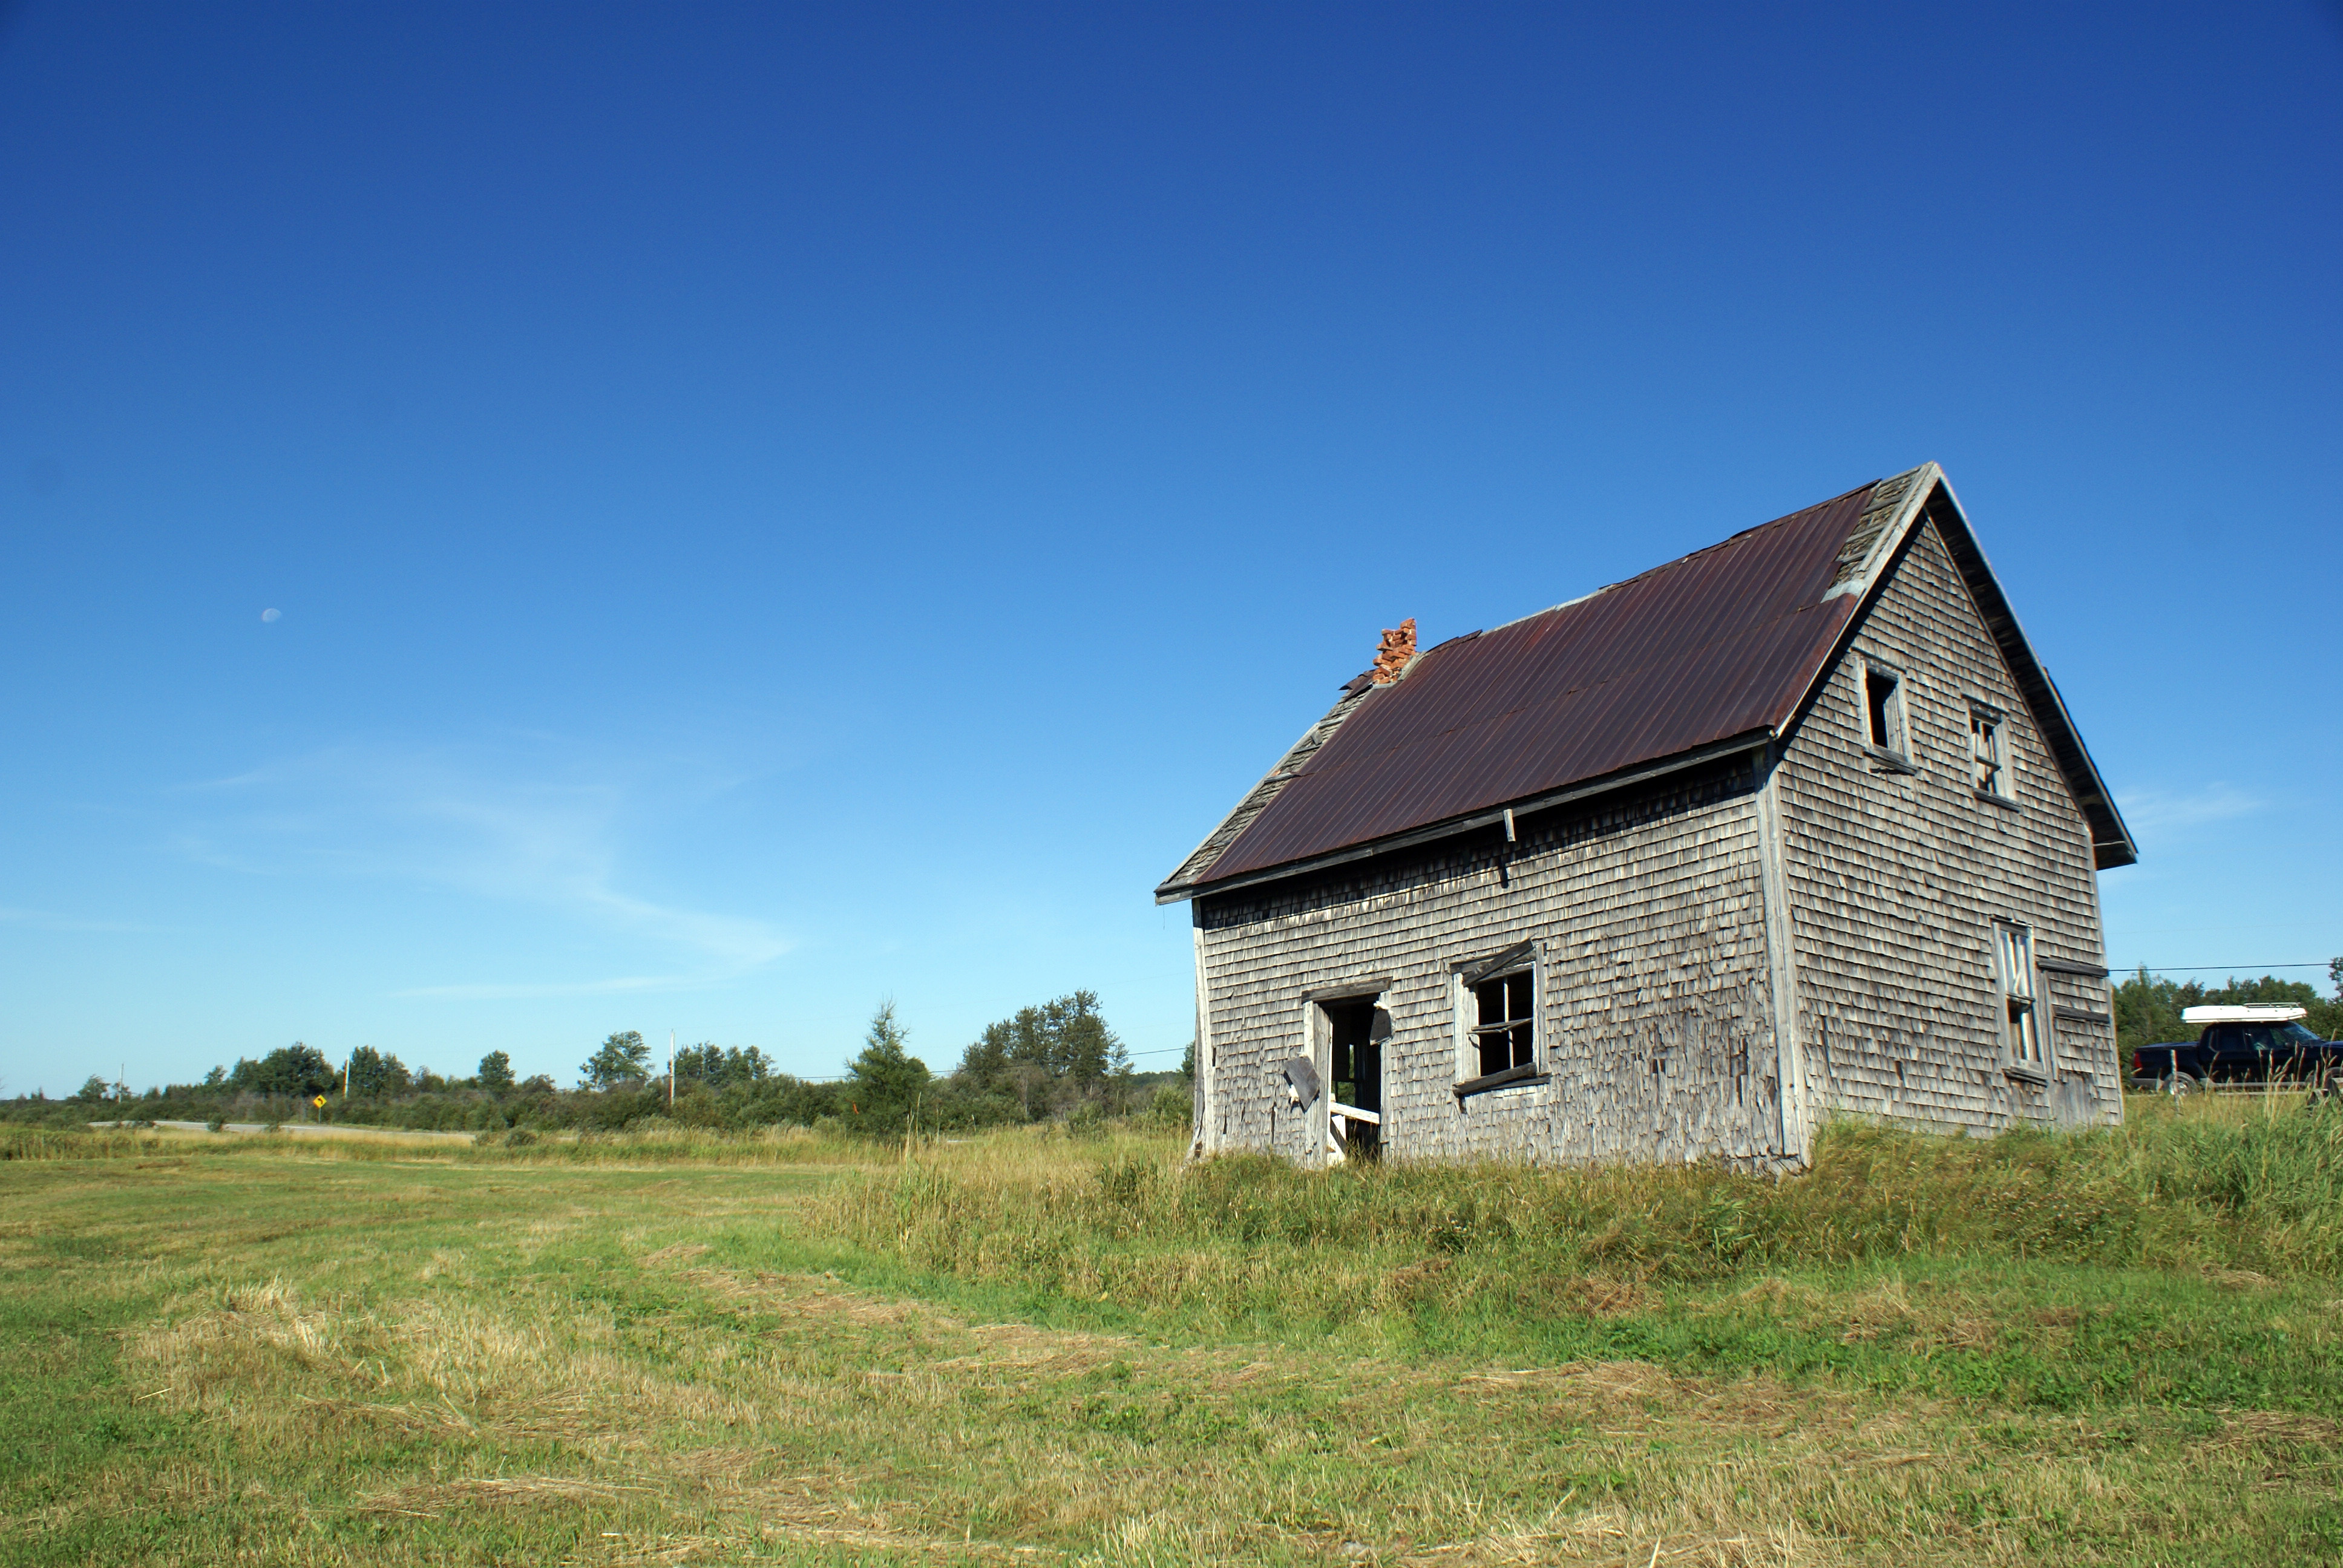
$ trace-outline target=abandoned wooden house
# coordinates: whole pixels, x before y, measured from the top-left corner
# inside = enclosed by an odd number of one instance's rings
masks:
[[[1578,600],[1417,652],[1411,621],[1160,889],[1158,901],[1192,900],[1196,977],[1198,1151],[1270,1151],[1310,1165],[1377,1151],[1409,1159],[1492,1155],[1550,1161],[1722,1160],[1746,1170],[1799,1165],[1821,1121],[1845,1113],[1954,1131],[2119,1121],[2122,1093],[2103,960],[2097,871],[2137,859],[2129,834],[1941,471],[1932,463],[1747,531]]]

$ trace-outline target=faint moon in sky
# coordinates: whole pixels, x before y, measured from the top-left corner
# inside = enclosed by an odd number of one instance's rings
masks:
[[[281,612],[273,607],[263,610],[260,615],[260,619],[265,623],[274,622],[280,618]]]

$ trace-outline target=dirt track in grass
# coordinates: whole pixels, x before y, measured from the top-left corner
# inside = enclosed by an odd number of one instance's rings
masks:
[[[2323,1356],[2331,1283],[2257,1276],[2147,1280],[1951,1260],[1895,1268],[1755,1269],[1694,1285],[1604,1276],[1556,1280],[1549,1311],[1636,1353],[1547,1353],[1562,1342],[1404,1294],[1341,1322],[1222,1313],[923,1274],[820,1217],[858,1175],[834,1161],[806,1168],[339,1161],[292,1150],[0,1165],[0,1361],[5,1362],[3,1556],[29,1563],[696,1562],[1834,1563],[2331,1561],[2343,1553],[2343,1439],[2333,1393],[2194,1404],[2140,1392],[2102,1391],[2059,1405],[1961,1392],[1957,1379],[1803,1369],[1796,1346],[1823,1342],[1870,1360],[1954,1368],[2023,1346],[2035,1360],[2097,1355],[2092,1314],[2146,1292]],[[1677,1348],[1736,1336],[1785,1348],[1778,1366]],[[979,1148],[932,1152],[979,1171],[1001,1153]],[[1079,1178],[1094,1160],[1079,1147],[1048,1153]]]

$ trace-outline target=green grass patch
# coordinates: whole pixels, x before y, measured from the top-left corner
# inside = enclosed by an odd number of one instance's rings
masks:
[[[2343,1558],[2331,1120],[2321,1113],[2157,1103],[2119,1133],[1957,1141],[1834,1128],[1811,1176],[1774,1184],[1707,1171],[1362,1169],[1315,1177],[1241,1160],[1182,1168],[1172,1137],[1121,1131],[1081,1141],[1018,1132],[904,1148],[806,1139],[626,1143],[430,1145],[197,1134],[68,1134],[0,1163],[0,1559],[34,1563],[909,1562],[1225,1563],[2251,1563]]]

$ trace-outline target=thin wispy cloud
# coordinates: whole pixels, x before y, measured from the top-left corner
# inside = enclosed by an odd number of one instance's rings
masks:
[[[620,869],[627,834],[679,799],[722,789],[732,779],[665,762],[652,785],[617,768],[589,766],[559,742],[533,738],[498,745],[421,749],[350,745],[283,760],[179,792],[198,818],[176,836],[181,852],[205,863],[253,875],[316,875],[389,879],[450,889],[484,899],[533,905],[628,940],[656,963],[645,971],[615,977],[450,981],[400,990],[398,996],[478,1000],[680,989],[729,980],[772,962],[790,949],[789,940],[768,921],[649,899],[624,887]]]
[[[2117,795],[2117,806],[2127,821],[2136,832],[2173,837],[2207,824],[2247,816],[2261,809],[2265,802],[2225,782],[2217,781],[2191,791],[2177,792],[2145,789]]]

